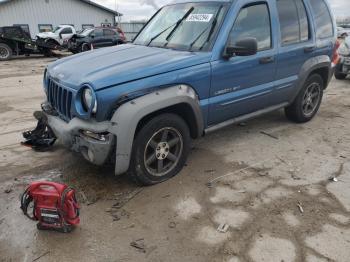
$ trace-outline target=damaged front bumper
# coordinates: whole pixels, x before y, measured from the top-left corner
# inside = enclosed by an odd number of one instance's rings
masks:
[[[107,121],[103,122],[97,122],[93,120],[87,121],[75,117],[67,123],[59,117],[48,113],[44,112],[47,117],[47,124],[52,130],[61,143],[68,147],[73,151],[82,153],[85,159],[96,165],[102,165],[112,159],[112,156],[115,151],[116,143],[116,138],[115,134],[111,133],[111,122]]]

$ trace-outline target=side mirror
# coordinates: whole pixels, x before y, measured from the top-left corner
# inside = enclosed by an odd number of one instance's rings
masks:
[[[95,34],[90,34],[90,37],[93,39],[95,36]]]
[[[258,49],[258,44],[256,38],[244,38],[244,39],[237,41],[235,45],[234,46],[230,46],[230,45],[225,48],[224,58],[229,58],[235,56],[249,56],[254,55],[257,53]]]

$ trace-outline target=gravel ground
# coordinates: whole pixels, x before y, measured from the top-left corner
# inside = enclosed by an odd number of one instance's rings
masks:
[[[129,182],[126,176],[114,177],[112,167],[96,167],[89,164],[79,155],[68,151],[57,143],[50,152],[38,153],[20,145],[22,131],[34,127],[33,111],[38,110],[44,98],[42,87],[42,75],[45,65],[56,58],[24,58],[0,63],[0,117],[1,121],[0,140],[0,261],[202,261],[279,261],[349,261],[350,251],[350,80],[341,81],[333,80],[327,90],[319,113],[313,121],[302,126],[286,121],[282,110],[269,114],[241,125],[228,127],[194,142],[192,152],[185,168],[178,176],[167,182],[152,187],[140,188]],[[37,230],[34,223],[21,214],[18,197],[28,183],[40,179],[47,179],[67,183],[76,188],[81,206],[81,224],[71,235]],[[227,233],[219,233],[216,228],[223,223],[229,224]],[[134,241],[142,245],[143,249],[137,249],[129,244]],[[338,182],[330,182],[329,177],[338,177]],[[208,187],[208,182],[221,176]]]

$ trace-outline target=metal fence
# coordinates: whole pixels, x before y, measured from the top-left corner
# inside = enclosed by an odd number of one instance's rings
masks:
[[[127,39],[127,41],[132,41],[137,34],[142,28],[145,24],[147,22],[123,22],[118,24],[119,26],[123,31]]]

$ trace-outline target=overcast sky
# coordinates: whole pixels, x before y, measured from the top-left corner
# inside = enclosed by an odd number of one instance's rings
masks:
[[[138,20],[147,19],[157,10],[156,6],[159,7],[168,3],[172,2],[174,0],[117,0],[118,11],[124,14],[122,21]],[[331,4],[336,15],[337,16],[341,16],[350,15],[350,0],[328,0]],[[115,9],[115,0],[92,0],[98,3],[106,6],[112,9]]]

